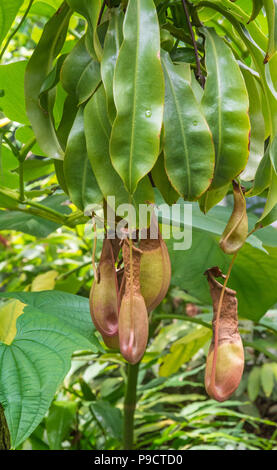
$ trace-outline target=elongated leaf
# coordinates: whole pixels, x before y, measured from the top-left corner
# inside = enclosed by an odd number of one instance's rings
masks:
[[[251,401],[255,401],[259,394],[260,389],[261,375],[261,369],[258,367],[254,367],[251,371],[248,377],[247,389],[249,398]]]
[[[124,16],[122,11],[118,8],[111,11],[111,16],[107,33],[105,39],[102,62],[101,63],[101,73],[102,79],[105,89],[107,102],[108,112],[111,122],[113,122],[115,118],[116,114],[116,110],[114,102],[113,91],[113,83],[114,77],[115,67],[119,52],[120,47],[122,43],[123,37],[123,33],[122,29]]]
[[[2,42],[9,30],[18,12],[18,11],[23,3],[23,0],[8,0],[10,1],[1,2],[0,5],[0,47]]]
[[[212,30],[205,29],[206,43],[206,65],[208,74],[202,102],[203,108],[214,138],[216,159],[214,177],[211,187],[213,189],[224,186],[238,175],[244,168],[247,162],[249,151],[248,152],[250,125],[248,114],[248,109],[249,105],[246,87],[239,67],[230,49],[221,38],[216,35]]]
[[[119,54],[115,71],[114,84],[114,96],[117,113],[113,126],[110,146],[113,165],[123,181],[129,193],[134,194],[138,183],[151,169],[154,165],[159,153],[160,135],[163,115],[164,85],[161,63],[159,57],[160,52],[159,27],[156,10],[153,0],[129,0],[123,30],[124,40]]]
[[[165,167],[164,156],[163,151],[157,161],[151,172],[152,177],[154,181],[156,187],[158,188],[167,204],[174,204],[179,198],[178,194],[172,186],[170,182],[166,173]]]
[[[202,212],[205,214],[213,207],[219,203],[226,195],[230,187],[230,183],[228,183],[228,184],[217,189],[210,189],[203,194],[199,200],[199,206]]]
[[[122,438],[122,429],[123,425],[122,420],[122,416],[121,412],[118,408],[111,406],[109,402],[104,400],[102,401],[98,401],[91,404],[91,406],[93,413],[97,418],[103,425],[106,430],[116,439],[121,440]]]
[[[159,376],[166,377],[178,371],[178,370],[182,365],[190,360],[206,343],[210,339],[212,334],[210,330],[204,327],[197,327],[191,331],[185,336],[177,341],[171,346],[170,353],[166,355],[161,366],[159,372]]]
[[[274,384],[274,373],[270,363],[263,364],[263,365],[261,369],[261,377],[260,375],[261,380],[261,384],[265,394],[267,398],[268,397],[270,396],[273,390]]]
[[[76,92],[77,92],[78,101],[78,105],[79,105],[87,101],[101,83],[100,66],[96,61],[92,60],[86,67],[82,73],[80,79],[78,83]]]
[[[251,16],[249,20],[249,23],[255,20],[263,6],[263,0],[252,0],[253,5],[252,6],[252,11]]]
[[[84,35],[76,44],[66,58],[63,64],[61,69],[60,78],[62,85],[67,92],[71,94],[75,94],[77,89],[78,83],[83,72],[90,62],[93,60],[88,51],[86,46],[85,39]]]
[[[0,403],[3,405],[11,437],[13,447],[16,447],[28,437],[37,426],[43,417],[49,406],[58,386],[70,368],[70,358],[73,350],[88,349],[97,351],[97,341],[93,334],[94,329],[90,317],[88,299],[83,299],[86,303],[86,310],[80,308],[82,298],[68,294],[51,292],[38,293],[14,293],[3,296],[17,298],[31,305],[25,308],[24,312],[17,321],[17,334],[10,346],[0,343]],[[74,309],[74,318],[71,322],[71,314]],[[64,301],[60,306],[61,294]],[[59,299],[58,303],[55,302],[55,296]]]
[[[87,145],[88,155],[94,173],[99,186],[105,198],[109,196],[114,196],[116,208],[119,204],[130,203],[130,197],[124,186],[122,181],[112,165],[109,152],[109,146],[111,129],[111,125],[108,117],[106,103],[106,98],[103,86],[101,86],[90,100],[86,106],[84,116],[86,141]],[[135,196],[135,202],[145,203],[148,201],[153,201],[153,192],[148,178],[142,181],[137,190]]]
[[[269,154],[272,165],[275,172],[277,175],[277,135],[276,135],[271,143],[269,147]]]
[[[271,180],[272,167],[271,163],[269,149],[270,151],[270,144],[269,144],[263,157],[257,169],[255,176],[253,188],[246,194],[250,196],[252,196],[250,197],[261,194],[263,191],[269,187]]]
[[[267,62],[273,56],[277,49],[277,1],[275,0],[263,0],[264,5],[266,13],[266,15],[268,23],[269,34],[268,47],[267,53],[265,58],[265,62]]]
[[[271,175],[271,181],[268,192],[267,199],[264,209],[263,213],[256,225],[257,225],[257,227],[263,226],[264,227],[271,224],[277,220],[277,177],[276,173],[272,170]]]
[[[264,153],[265,127],[262,109],[261,92],[258,87],[259,86],[256,80],[248,70],[242,70],[245,82],[247,87],[249,99],[249,112],[251,129],[250,136],[250,152],[248,161],[245,169],[240,176],[244,180],[248,181],[254,179],[258,167],[263,157]]]
[[[185,77],[183,65],[174,66],[168,54],[163,53],[162,58],[166,88],[164,122],[165,135],[164,140],[165,168],[172,185],[185,200],[196,200],[209,186],[212,179],[214,167],[214,149],[211,134],[207,123],[190,85]]]
[[[45,79],[48,75],[51,69],[53,61],[60,51],[63,45],[66,35],[69,20],[72,12],[64,2],[61,7],[45,26],[42,36],[27,66],[25,76],[25,93],[27,114],[31,123],[38,142],[45,154],[52,158],[62,160],[64,155],[55,131],[52,114],[53,110],[53,99],[55,95],[55,90],[51,90],[47,97],[47,111],[41,107],[40,98],[40,91]]]
[[[103,196],[96,181],[87,153],[86,142],[84,130],[84,108],[80,107],[72,128],[70,132],[65,153],[64,166],[65,179],[71,200],[78,208],[85,211],[90,208],[87,206],[102,202]]]
[[[101,54],[102,52],[96,29],[101,9],[102,4],[101,0],[67,0],[67,2],[71,8],[79,13],[85,17],[88,23],[88,32],[86,36],[86,43],[89,51],[93,58],[97,57],[100,62],[101,58]]]

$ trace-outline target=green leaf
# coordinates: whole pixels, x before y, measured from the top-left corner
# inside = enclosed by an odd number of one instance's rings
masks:
[[[218,237],[216,233],[219,228],[219,217],[227,208],[218,207],[211,210],[207,216],[202,215],[199,221],[200,211],[192,216],[193,227],[191,248],[183,252],[181,257],[180,252],[173,249],[174,240],[168,240],[167,244],[170,254],[172,269],[172,284],[182,288],[206,304],[212,303],[207,282],[203,273],[212,266],[219,266],[222,271],[226,273],[230,264],[230,256],[223,253],[218,244]],[[237,255],[228,286],[237,291],[239,315],[257,322],[277,301],[277,294],[274,285],[277,274],[277,247],[266,247],[267,253],[246,243]],[[206,221],[206,228],[204,229],[202,218]]]
[[[26,107],[27,113],[39,145],[48,157],[62,160],[64,156],[63,151],[57,137],[53,120],[53,108],[55,97],[55,89],[51,90],[46,96],[43,103],[48,105],[46,110],[41,107],[40,98],[41,87],[52,68],[52,64],[55,58],[59,53],[65,40],[70,17],[72,13],[65,1],[60,8],[50,20],[46,24],[39,42],[27,66],[25,76],[25,89]]]
[[[119,409],[112,406],[110,404],[108,401],[98,401],[91,404],[90,406],[96,418],[101,424],[105,431],[121,442],[122,437],[123,421],[121,412]]]
[[[20,8],[23,3],[23,0],[8,0],[10,1],[1,2],[0,5],[0,45],[8,32]]]
[[[105,39],[103,54],[103,57],[101,63],[101,74],[106,94],[107,104],[109,117],[112,123],[114,121],[116,114],[116,110],[114,102],[113,91],[113,83],[114,77],[115,67],[119,52],[120,47],[122,43],[123,37],[123,33],[122,29],[123,25],[124,15],[120,8],[112,9],[110,14],[111,16],[109,23],[109,25]]]
[[[92,57],[98,56],[97,57],[100,62],[101,60],[102,51],[97,32],[97,25],[101,9],[102,4],[101,0],[94,0],[93,2],[90,0],[67,0],[67,2],[71,8],[79,13],[85,17],[88,23],[88,33],[86,36],[86,43],[89,51]]]
[[[255,20],[263,6],[263,0],[252,0],[253,5],[252,6],[252,11],[251,16],[249,20],[249,23]]]
[[[114,79],[114,97],[117,113],[113,126],[110,145],[112,162],[116,170],[122,179],[128,192],[134,194],[138,183],[153,167],[158,157],[163,114],[164,84],[161,64],[159,57],[160,50],[159,25],[155,6],[152,0],[129,0],[123,30],[124,38],[117,61]]]
[[[168,178],[165,168],[164,153],[162,152],[152,170],[151,173],[153,179],[156,187],[158,188],[162,195],[166,203],[170,205],[174,204],[179,198],[178,194],[172,186]]]
[[[71,354],[76,350],[89,349],[95,352],[99,350],[98,343],[94,335],[94,329],[90,317],[88,300],[68,294],[51,291],[37,293],[11,293],[3,294],[3,297],[19,299],[28,305],[17,321],[17,335],[10,346],[0,343],[0,401],[3,405],[11,437],[13,447],[17,447],[28,437],[41,421],[48,408],[59,385],[69,370]]]
[[[50,233],[54,232],[59,226],[59,225],[53,222],[49,221],[37,216],[31,216],[30,214],[17,211],[4,211],[0,210],[0,224],[1,230],[14,230],[18,232],[22,232],[36,237],[41,238],[47,237]]]
[[[98,341],[94,335],[95,328],[91,320],[89,305],[89,300],[86,298],[64,292],[54,291],[44,291],[40,292],[23,292],[1,293],[0,296],[6,298],[11,298],[16,299],[45,314],[56,317],[60,320],[64,322],[77,331],[83,336],[93,343],[93,350],[96,351],[101,348]]]
[[[51,233],[55,231],[61,225],[38,216],[30,215],[30,214],[14,210],[12,211],[0,211],[0,230],[13,230],[29,234],[41,238],[47,237]],[[41,204],[61,212],[61,215],[70,213],[70,209],[66,206],[61,204],[67,199],[64,195],[57,195],[48,197],[41,201]],[[14,205],[17,209],[18,202]],[[7,199],[6,203],[8,203],[7,207],[10,207]],[[1,201],[2,196],[0,196],[0,205]]]
[[[247,388],[249,399],[253,402],[255,401],[259,394],[260,389],[261,375],[261,368],[257,367],[253,367],[249,374],[248,379]]]
[[[220,202],[226,195],[227,194],[230,187],[230,183],[229,183],[225,186],[221,187],[217,189],[210,189],[203,194],[199,200],[199,206],[202,212],[205,214],[212,208]]]
[[[79,80],[76,91],[78,99],[78,105],[80,105],[88,100],[96,90],[98,86],[99,86],[101,82],[100,67],[99,63],[93,60],[91,60],[82,73]]]
[[[111,126],[107,112],[106,98],[103,86],[101,86],[89,101],[85,108],[84,116],[86,140],[89,159],[96,179],[105,199],[109,196],[114,196],[116,208],[119,204],[130,203],[130,198],[118,174],[115,170],[110,159],[109,146]],[[153,193],[151,185],[147,177],[139,185],[134,197],[136,204],[145,203],[148,201],[153,201]]]
[[[60,401],[54,401],[51,406],[49,412],[46,422],[46,428],[49,445],[51,450],[57,450],[61,449],[61,445],[63,441],[68,437],[70,429],[74,422],[76,418],[77,402]]]
[[[250,152],[248,161],[245,169],[240,176],[243,180],[249,181],[254,180],[257,169],[263,157],[264,153],[265,127],[262,109],[261,94],[257,81],[248,70],[242,70],[248,92],[249,100],[249,111],[251,131],[250,136]]]
[[[204,112],[211,130],[214,139],[216,159],[214,177],[211,188],[214,189],[224,186],[238,175],[243,170],[246,165],[249,153],[248,149],[249,141],[250,124],[248,114],[248,109],[249,105],[246,87],[240,70],[231,50],[217,34],[211,30],[204,29],[206,40],[206,66],[208,74],[202,102]]]
[[[64,172],[67,186],[71,200],[78,208],[84,211],[94,204],[101,203],[103,196],[99,188],[90,164],[87,153],[86,142],[84,130],[84,108],[80,107],[69,135],[65,154],[64,165]]]
[[[182,365],[190,360],[206,343],[210,339],[212,335],[211,330],[204,327],[198,327],[193,329],[187,335],[175,342],[173,344],[170,349],[170,353],[166,355],[160,368],[159,373],[160,376],[165,377],[177,372]]]
[[[63,64],[61,69],[60,78],[62,85],[66,91],[70,94],[75,95],[80,78],[83,72],[93,59],[90,55],[86,47],[85,36],[83,36],[76,44],[66,58]]]
[[[268,43],[268,48],[267,53],[265,58],[265,62],[269,62],[268,61],[275,53],[277,49],[277,1],[275,0],[263,0],[263,3],[265,8],[266,16],[268,23],[269,36]]]
[[[274,372],[272,368],[270,363],[265,363],[261,368],[261,384],[266,397],[269,397],[272,393],[274,385]]]
[[[271,180],[269,188],[266,202],[262,216],[261,216],[256,225],[258,227],[262,226],[263,227],[264,227],[271,224],[277,220],[277,175],[272,168],[271,176]]]
[[[54,168],[53,161],[46,159],[40,160],[42,159],[26,159],[23,164],[23,176],[25,181],[34,181],[39,178],[44,177],[52,173],[54,173]],[[18,173],[19,169],[14,170]]]
[[[7,117],[12,120],[20,123],[29,124],[29,121],[26,115],[24,104],[24,76],[27,62],[24,59],[23,61],[13,62],[4,65],[0,65],[0,88],[4,90],[4,96],[0,96],[0,106]]]
[[[269,145],[269,154],[272,165],[275,172],[277,175],[277,136],[276,134],[272,141]]]
[[[165,100],[164,129],[165,133],[164,142],[165,165],[167,174],[172,185],[185,200],[194,200],[201,196],[208,188],[212,179],[214,168],[214,149],[210,131],[207,123],[190,85],[186,78],[184,66],[182,65],[174,66],[168,54],[163,52],[162,60],[165,78],[166,89]]]
[[[246,195],[252,197],[260,194],[266,189],[269,187],[271,180],[272,170],[272,166],[270,158],[269,150],[270,148],[270,144],[269,144],[263,157],[258,166],[255,176],[253,188],[249,191],[248,191]]]

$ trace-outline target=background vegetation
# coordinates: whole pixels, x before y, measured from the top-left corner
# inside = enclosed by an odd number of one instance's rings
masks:
[[[56,179],[53,160],[46,157],[35,141],[25,110],[23,85],[26,62],[38,42],[45,24],[61,2],[54,0],[11,2],[11,25],[8,18],[0,15],[0,37],[3,41],[0,70],[0,106],[3,111],[0,122],[1,152],[0,191],[0,289],[4,294],[0,300],[0,340],[5,345],[15,344],[13,361],[16,362],[19,349],[33,328],[42,349],[26,355],[26,367],[32,370],[33,388],[31,398],[25,395],[23,409],[12,410],[14,423],[21,412],[34,430],[30,434],[22,429],[11,430],[15,447],[21,449],[120,449],[122,444],[124,390],[126,382],[126,363],[120,355],[106,349],[91,325],[88,302],[71,296],[77,294],[87,299],[93,280],[91,261],[92,243],[92,228],[88,221],[63,192]],[[204,388],[204,370],[211,334],[212,306],[207,282],[203,274],[207,268],[217,264],[226,272],[231,258],[220,250],[218,243],[232,209],[232,194],[226,196],[223,206],[216,206],[205,217],[200,211],[197,203],[193,203],[193,235],[191,248],[181,254],[172,250],[172,241],[168,242],[172,264],[172,283],[166,299],[152,314],[149,346],[140,367],[137,392],[138,400],[135,416],[135,439],[137,449],[243,449],[277,450],[277,293],[276,289],[277,267],[277,244],[276,229],[270,226],[251,236],[239,254],[229,283],[238,293],[241,334],[245,345],[246,361],[243,379],[238,390],[228,402],[220,404],[208,398]],[[85,20],[74,14],[62,53],[67,53],[85,29]],[[250,229],[255,225],[264,208],[265,194],[247,200]],[[53,349],[51,364],[43,364],[44,338],[36,322],[45,315],[44,332],[55,330],[56,336],[48,337]],[[50,375],[53,381],[43,398],[35,396],[35,385]],[[18,392],[10,384],[8,373],[1,381],[0,398]],[[15,202],[13,190],[23,187],[19,180],[23,177],[28,204]],[[61,119],[64,91],[59,87],[54,112],[57,123]],[[192,47],[183,47],[180,53],[193,63],[194,57]],[[59,336],[64,330],[69,332],[70,340],[59,349]],[[78,332],[71,332],[69,323],[79,322]],[[20,10],[14,22],[12,8],[20,4]],[[267,28],[262,11],[258,18],[262,28]],[[237,1],[250,14],[249,2]],[[56,388],[69,367],[73,352],[70,370],[56,392]],[[162,196],[156,188],[156,202],[163,202]],[[24,375],[15,379],[25,388]],[[233,45],[241,51],[241,44],[236,37]],[[29,157],[22,163],[19,156],[25,153]],[[20,24],[29,4],[28,17]],[[36,354],[41,354],[40,363],[36,366]],[[7,354],[1,361],[11,361]],[[23,316],[22,302],[26,305]],[[211,15],[211,25],[216,19]],[[97,258],[101,254],[97,246]],[[92,332],[95,339],[90,343]],[[2,389],[5,382],[8,390]]]

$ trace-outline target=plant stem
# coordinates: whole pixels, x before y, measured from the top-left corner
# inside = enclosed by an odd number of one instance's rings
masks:
[[[18,31],[22,25],[26,18],[34,1],[35,0],[30,0],[30,1],[26,10],[20,21],[15,29],[10,35],[7,40],[0,54],[0,60],[1,60],[10,42],[15,35]]]
[[[139,363],[134,365],[128,364],[128,368],[126,390],[125,394],[124,407],[124,421],[123,440],[123,444],[124,450],[133,450],[134,419],[134,415],[136,407],[136,402],[137,382],[139,367]]]
[[[24,192],[25,188],[24,183],[24,174],[23,163],[21,160],[19,163],[19,196],[20,202],[24,202],[25,196]]]
[[[196,60],[197,72],[197,78],[201,85],[203,89],[205,84],[205,79],[202,73],[201,68],[200,60],[197,46],[191,22],[186,0],[182,0],[182,2],[187,22],[187,23],[192,41]]]

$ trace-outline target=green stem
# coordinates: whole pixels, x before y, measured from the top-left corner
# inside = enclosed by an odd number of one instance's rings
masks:
[[[25,160],[28,154],[32,148],[35,144],[36,142],[36,138],[34,137],[32,137],[21,149],[19,152],[18,157],[19,161],[23,163]]]
[[[24,173],[23,162],[20,161],[19,164],[19,197],[21,202],[24,202],[25,196],[24,192],[25,188],[24,183]]]
[[[139,367],[139,363],[134,365],[128,364],[128,369],[126,389],[125,395],[124,406],[124,419],[123,442],[124,450],[133,450],[134,430],[134,415],[136,407],[137,382]]]
[[[22,25],[26,18],[34,1],[35,0],[30,0],[30,1],[26,10],[20,21],[17,26],[14,30],[10,35],[7,40],[0,54],[0,60],[1,60],[10,42],[15,35],[18,31]]]

